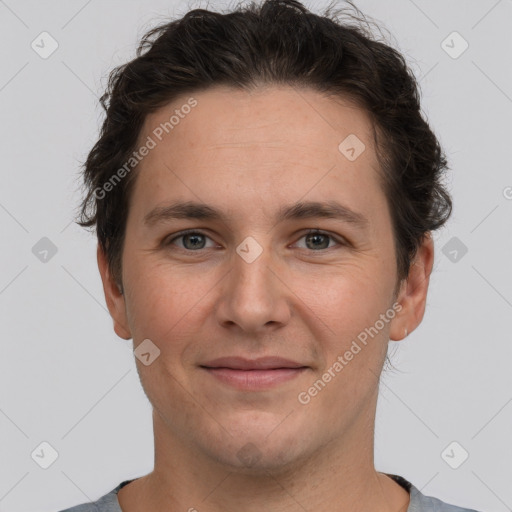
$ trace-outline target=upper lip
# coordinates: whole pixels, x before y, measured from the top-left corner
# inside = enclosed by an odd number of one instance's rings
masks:
[[[291,360],[273,356],[262,357],[255,359],[249,359],[241,357],[231,356],[233,357],[223,357],[212,360],[200,365],[201,367],[216,368],[226,368],[246,370],[263,370],[283,368],[302,368],[307,366]]]

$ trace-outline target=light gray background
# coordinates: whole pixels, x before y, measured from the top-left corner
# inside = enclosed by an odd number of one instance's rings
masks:
[[[167,16],[182,16],[188,8],[207,7],[206,2],[134,1],[8,1],[0,1],[0,43],[1,173],[0,204],[1,245],[0,306],[2,333],[0,365],[0,511],[52,511],[100,497],[125,479],[148,473],[154,464],[150,407],[138,379],[130,342],[118,339],[106,309],[96,261],[96,238],[71,222],[80,197],[79,167],[96,139],[103,114],[97,101],[111,68],[133,58],[137,42],[144,32]],[[512,113],[512,0],[488,1],[360,0],[357,6],[388,28],[421,82],[423,108],[451,163],[449,186],[455,201],[453,217],[436,237],[436,257],[425,318],[419,328],[403,342],[390,342],[392,360],[400,372],[386,374],[382,380],[376,430],[376,469],[404,475],[426,494],[482,511],[512,510],[512,347],[510,331],[512,315],[512,176],[510,160]],[[45,440],[58,451],[58,459],[47,469],[40,468],[30,455]],[[452,469],[440,454],[455,440],[470,454],[458,469]],[[60,44],[48,59],[42,59],[30,45],[45,30]],[[456,30],[470,45],[457,59],[447,54],[441,43]],[[32,246],[46,236],[57,246],[57,253],[45,263],[32,254]],[[455,263],[442,253],[442,248],[455,236],[469,249]],[[328,3],[308,2],[304,4],[317,13]],[[226,5],[212,1],[210,8]],[[457,50],[460,40],[450,44]]]

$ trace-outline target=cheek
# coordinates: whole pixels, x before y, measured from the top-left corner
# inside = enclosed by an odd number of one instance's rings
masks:
[[[310,308],[313,313],[328,329],[329,336],[335,343],[339,340],[346,340],[348,336],[355,336],[361,330],[375,323],[381,313],[385,313],[389,305],[391,282],[389,278],[389,271],[385,272],[377,258],[369,258],[364,264],[351,264],[345,266],[338,271],[325,274],[319,273],[315,276],[298,277],[302,285],[297,293]]]
[[[385,277],[381,282],[366,266],[365,273],[354,272],[340,274],[336,277],[316,281],[321,287],[301,296],[309,307],[311,320],[318,328],[316,342],[321,346],[323,367],[318,369],[318,373],[312,377],[308,387],[299,390],[311,394],[310,410],[326,417],[325,421],[338,427],[352,415],[345,413],[368,402],[376,391],[376,387],[388,347],[388,332],[392,315],[381,321],[381,314],[386,314],[390,305],[388,301],[389,289]]]
[[[149,258],[145,261],[141,258],[126,265],[127,297],[127,313],[135,340],[149,338],[160,344],[172,337],[175,331],[181,331],[187,324],[187,314],[194,314],[191,310],[195,304],[207,291],[204,281],[195,277],[185,277],[176,269],[164,264],[152,263]]]
[[[302,288],[310,291],[302,297],[314,314],[312,322],[321,327],[317,332],[317,342],[322,345],[324,367],[319,369],[320,375],[315,377],[310,384],[322,389],[321,396],[315,403],[333,411],[339,411],[340,406],[348,407],[352,403],[360,403],[374,391],[376,379],[380,372],[387,350],[390,321],[394,315],[390,314],[381,321],[381,314],[385,315],[389,307],[389,292],[390,280],[379,266],[379,260],[375,259],[373,265],[365,265],[364,269],[354,266],[350,270],[346,268],[335,276],[316,280],[317,288],[308,287]],[[332,421],[339,421],[333,416]]]

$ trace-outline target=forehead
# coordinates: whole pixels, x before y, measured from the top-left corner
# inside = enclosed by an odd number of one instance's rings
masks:
[[[377,177],[378,163],[373,147],[372,125],[367,114],[355,104],[341,98],[327,97],[312,89],[276,86],[247,91],[220,86],[181,96],[147,117],[138,139],[141,145],[151,138],[155,146],[140,163],[133,197],[143,209],[172,198],[200,200],[212,204],[228,201],[235,208],[237,201],[241,208],[250,201],[259,201],[260,210],[278,208],[279,203],[293,199],[325,200],[326,195],[349,204],[357,195],[360,206],[369,210],[382,208],[384,198]]]
[[[325,95],[312,89],[287,86],[268,86],[249,91],[223,86],[216,86],[199,92],[182,95],[170,103],[147,116],[139,138],[140,143],[150,134],[158,142],[180,146],[184,144],[187,149],[200,148],[202,152],[214,149],[236,149],[236,144],[246,144],[246,149],[251,145],[264,144],[268,147],[281,147],[288,145],[300,152],[300,142],[306,144],[305,149],[317,148],[328,149],[331,155],[339,152],[338,146],[342,136],[357,135],[367,146],[372,144],[371,123],[365,111],[348,99]],[[163,150],[161,143],[158,153]]]

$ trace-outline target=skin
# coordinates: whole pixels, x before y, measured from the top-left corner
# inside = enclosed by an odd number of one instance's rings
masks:
[[[370,121],[365,112],[349,102],[325,96],[313,90],[273,86],[246,93],[222,86],[192,94],[199,104],[141,161],[129,209],[122,261],[122,295],[111,276],[103,253],[98,247],[98,263],[115,332],[123,339],[134,339],[134,348],[147,337],[160,349],[160,356],[146,367],[136,358],[140,381],[153,407],[155,470],[124,487],[117,496],[123,512],[196,510],[200,512],[336,510],[398,512],[407,510],[409,495],[402,487],[374,467],[374,429],[379,380],[389,340],[398,341],[416,328],[423,318],[434,252],[431,236],[426,236],[396,297],[392,295],[397,281],[396,258],[390,213],[377,177],[378,164],[372,144]],[[265,391],[240,391],[222,383],[198,366],[208,360],[229,355],[256,357],[276,354],[309,367],[297,377]],[[368,218],[366,230],[337,219],[322,218],[276,221],[277,208],[302,200],[328,201],[334,199]],[[392,309],[397,301],[402,310],[305,406],[296,397],[319,379],[364,329],[374,325],[380,314]],[[226,222],[178,218],[148,229],[142,218],[155,207],[176,199],[203,202],[227,212]],[[142,141],[189,98],[184,96],[148,116],[138,140]],[[349,161],[337,147],[350,134],[355,134],[367,147],[355,161]],[[249,264],[236,253],[237,246],[250,235],[261,245],[262,255]],[[193,240],[169,236],[190,228],[199,229],[206,237]],[[316,227],[332,236],[311,241],[305,230]],[[248,447],[260,457],[251,466],[239,453]]]

